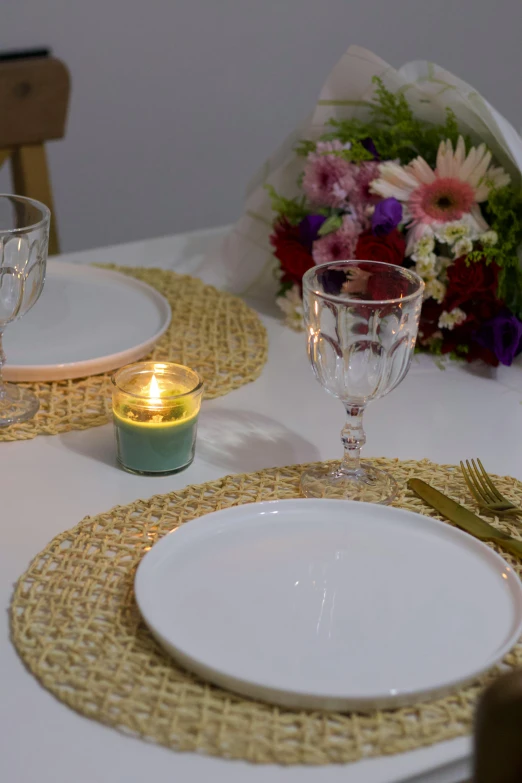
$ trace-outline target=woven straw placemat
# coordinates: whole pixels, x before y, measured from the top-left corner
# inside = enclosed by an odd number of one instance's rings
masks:
[[[300,764],[340,763],[409,750],[470,733],[475,702],[484,685],[494,678],[496,671],[447,697],[408,708],[374,712],[368,715],[293,711],[248,700],[205,683],[179,668],[158,646],[142,622],[134,600],[133,579],[140,558],[160,537],[187,521],[208,512],[243,503],[299,496],[299,476],[304,466],[293,466],[224,478],[121,507],[85,520],[74,528],[56,537],[34,560],[16,587],[11,610],[12,638],[25,663],[45,688],[78,712],[118,729],[181,751],[193,751],[261,763]],[[381,459],[374,463],[392,472],[403,488],[410,477],[423,478],[458,500],[469,503],[469,495],[457,468],[432,463]],[[522,484],[509,477],[498,480],[499,489],[522,506]],[[405,489],[395,505],[430,515],[422,501]],[[522,665],[522,643],[503,662],[508,669]],[[502,529],[521,539],[518,527],[508,522],[495,522]],[[504,558],[522,575],[522,564],[503,551]]]
[[[121,272],[143,281],[160,291],[168,300],[172,310],[171,325],[148,358],[158,361],[172,361],[189,366],[198,371],[205,381],[205,399],[219,397],[256,379],[260,374],[267,358],[267,340],[266,331],[258,315],[239,298],[210,286],[195,278],[160,269],[115,267],[107,264],[106,268]],[[20,384],[36,393],[40,401],[40,409],[35,419],[0,430],[0,441],[30,440],[38,435],[53,435],[75,430],[81,430],[107,423],[111,417],[111,373],[74,380]]]

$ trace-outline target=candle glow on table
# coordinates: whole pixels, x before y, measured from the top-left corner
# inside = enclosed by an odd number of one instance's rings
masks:
[[[176,472],[190,465],[194,457],[197,424],[203,389],[202,381],[196,372],[187,367],[172,363],[141,362],[121,368],[113,375],[113,413],[116,437],[118,462],[129,471],[142,474],[163,474]]]

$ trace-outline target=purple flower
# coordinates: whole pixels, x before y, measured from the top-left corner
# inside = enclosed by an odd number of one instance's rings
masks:
[[[336,295],[340,295],[342,286],[346,281],[347,277],[345,269],[338,269],[330,266],[321,273],[320,281],[325,293]]]
[[[474,337],[475,341],[484,347],[492,351],[500,362],[507,366],[511,365],[515,356],[522,351],[522,322],[508,310],[506,309],[490,320],[482,324]]]
[[[306,247],[309,252],[311,252],[313,243],[318,237],[319,230],[326,219],[324,216],[312,214],[305,217],[299,224],[299,238],[302,244]]]
[[[361,140],[361,144],[366,150],[372,154],[375,160],[380,160],[380,156],[371,137],[367,137]]]
[[[376,204],[374,212],[372,216],[372,231],[375,236],[380,237],[385,236],[398,226],[402,219],[403,212],[401,203],[395,198],[391,197],[383,200]]]

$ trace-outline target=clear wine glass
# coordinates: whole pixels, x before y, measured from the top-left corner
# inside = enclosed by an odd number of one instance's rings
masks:
[[[39,407],[38,398],[28,389],[4,382],[2,378],[2,370],[6,359],[2,346],[2,337],[6,326],[22,317],[37,301],[43,289],[46,268],[50,219],[50,210],[40,202],[20,196],[0,194],[0,426],[5,426],[28,419],[34,416]]]
[[[331,469],[325,467],[305,472],[301,478],[302,493],[310,497],[333,497],[389,504],[397,494],[398,488],[392,476],[360,459],[360,451],[366,440],[363,428],[363,414],[368,403],[385,395],[400,383],[408,371],[417,335],[424,285],[420,277],[406,268],[374,261],[346,261],[319,265],[307,271],[303,279],[304,318],[308,334],[308,356],[317,379],[330,394],[342,401],[348,417],[340,435],[344,450],[343,459]]]

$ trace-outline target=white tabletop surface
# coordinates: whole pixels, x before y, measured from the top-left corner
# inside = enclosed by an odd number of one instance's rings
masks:
[[[269,360],[258,380],[222,398],[205,403],[201,415],[196,458],[191,467],[179,475],[164,478],[136,477],[115,467],[114,440],[111,425],[58,436],[0,444],[1,527],[0,570],[4,610],[0,633],[0,780],[11,783],[139,783],[144,780],[243,783],[387,783],[398,781],[452,782],[466,779],[469,769],[470,740],[460,739],[406,754],[343,766],[307,767],[279,767],[254,765],[174,752],[123,735],[74,713],[41,687],[25,669],[9,640],[7,611],[14,583],[34,556],[57,534],[73,526],[86,515],[93,515],[120,504],[234,473],[305,461],[332,458],[340,454],[339,432],[343,423],[343,407],[324,392],[314,379],[305,354],[303,336],[284,328],[274,316],[264,314],[269,340]],[[367,455],[419,459],[425,457],[442,464],[479,454],[490,471],[522,478],[522,370],[518,367],[475,372],[458,365],[442,371],[428,358],[416,359],[409,374],[397,390],[370,406],[366,414]],[[158,266],[196,274],[203,251],[221,232],[214,230],[65,255],[68,262]]]

